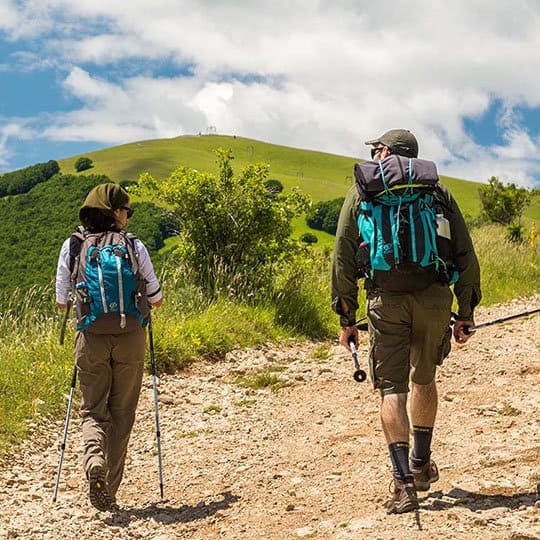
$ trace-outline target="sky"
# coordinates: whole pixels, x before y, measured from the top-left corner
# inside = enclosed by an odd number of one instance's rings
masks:
[[[282,145],[323,151],[364,159],[370,156],[364,142],[392,128],[408,128],[418,137],[421,157],[436,161],[440,173],[485,183],[492,176],[527,187],[540,187],[540,0],[421,0],[368,2],[363,0],[104,0],[0,0],[0,172],[134,141],[202,133],[238,135]]]

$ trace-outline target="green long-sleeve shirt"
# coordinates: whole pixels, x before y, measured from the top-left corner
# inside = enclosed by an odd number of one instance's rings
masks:
[[[333,256],[331,282],[333,308],[340,317],[341,326],[349,326],[354,324],[358,307],[358,285],[357,252],[359,244],[359,231],[357,222],[359,214],[360,198],[357,188],[353,185],[346,196],[339,218]],[[458,317],[463,320],[472,320],[474,309],[481,299],[480,280],[480,269],[471,238],[459,207],[447,188],[439,184],[436,195],[449,211],[445,212],[450,224],[452,249],[454,256],[454,263],[460,270],[458,281],[454,285],[454,291],[458,304]]]

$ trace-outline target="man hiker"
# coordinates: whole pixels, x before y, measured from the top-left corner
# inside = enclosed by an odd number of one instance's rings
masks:
[[[158,308],[162,303],[162,293],[147,250],[143,243],[133,235],[123,232],[133,212],[127,192],[119,184],[107,183],[94,187],[87,196],[79,212],[81,228],[63,243],[59,256],[56,279],[56,301],[60,309],[69,309],[70,295],[74,293],[77,330],[75,342],[75,357],[81,392],[81,411],[84,448],[83,465],[89,485],[89,498],[93,506],[102,511],[117,509],[116,494],[122,479],[128,443],[134,421],[143,375],[146,336],[144,327],[149,317],[149,304]]]
[[[418,509],[417,491],[427,491],[439,478],[437,466],[431,458],[431,444],[437,409],[436,368],[450,352],[452,293],[449,285],[452,281],[459,311],[452,330],[457,343],[464,343],[471,337],[466,328],[473,325],[473,312],[481,298],[479,265],[470,236],[458,205],[447,189],[439,183],[434,163],[418,159],[418,143],[413,134],[406,129],[394,129],[364,143],[371,146],[371,160],[355,166],[355,183],[348,192],[339,217],[333,257],[331,284],[333,305],[341,323],[340,344],[350,349],[350,340],[358,345],[358,330],[355,325],[358,306],[358,279],[363,277],[367,298],[366,307],[370,340],[369,363],[371,380],[382,396],[380,413],[393,471],[394,494],[386,504],[387,513],[403,513]],[[445,237],[453,260],[443,260],[441,243]],[[411,383],[410,420],[406,412],[410,377]],[[413,431],[413,448],[409,456],[409,436],[411,423]],[[428,239],[433,238],[437,236],[436,245]],[[426,255],[421,263],[419,255]]]

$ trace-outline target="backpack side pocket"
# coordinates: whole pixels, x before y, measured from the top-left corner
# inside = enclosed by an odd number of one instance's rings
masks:
[[[86,282],[80,282],[74,285],[75,292],[74,311],[76,319],[76,326],[77,330],[85,330],[92,322],[89,318],[91,307],[90,305],[92,300],[88,292],[88,287]]]

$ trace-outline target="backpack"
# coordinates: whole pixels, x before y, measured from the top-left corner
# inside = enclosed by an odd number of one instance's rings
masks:
[[[449,210],[438,195],[438,176],[435,164],[431,161],[392,155],[383,160],[366,162],[355,165],[355,183],[361,198],[358,221],[359,236],[358,265],[360,275],[369,279],[374,286],[390,291],[407,292],[423,289],[435,282],[454,283],[459,275],[452,262],[450,226],[445,214]]]
[[[85,330],[102,315],[112,313],[119,313],[119,334],[127,325],[126,315],[131,315],[144,327],[148,323],[149,310],[146,292],[146,283],[139,271],[138,257],[134,245],[135,235],[124,232],[109,231],[91,234],[80,227],[70,238],[70,264],[77,330]]]

